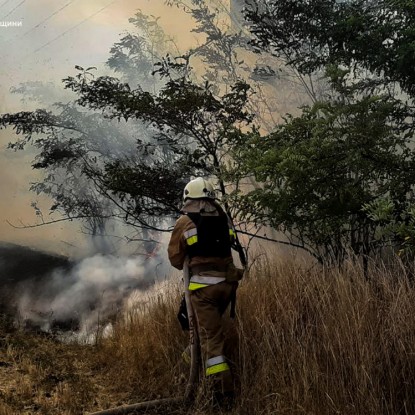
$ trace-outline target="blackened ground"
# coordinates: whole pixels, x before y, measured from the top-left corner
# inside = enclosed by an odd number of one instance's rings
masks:
[[[80,303],[81,309],[65,310],[55,313],[47,307],[36,307],[37,300],[44,305],[52,303],[59,294],[74,283],[72,270],[76,263],[72,262],[66,257],[37,250],[24,246],[0,242],[0,317],[7,317],[28,331],[36,331],[47,330],[53,332],[78,331],[80,327],[80,319],[83,313],[88,314],[98,308],[100,312],[100,319],[110,318],[113,313],[122,308],[124,298],[136,289],[144,291],[154,284],[153,279],[143,280],[133,278],[129,281],[123,278],[121,293],[117,292],[120,288],[116,282],[104,290],[108,297],[104,296],[103,291],[92,285],[84,288],[84,294],[88,301]],[[29,306],[30,313],[20,316],[21,299],[30,297]],[[116,295],[111,296],[112,289]],[[54,271],[59,271],[56,275]]]

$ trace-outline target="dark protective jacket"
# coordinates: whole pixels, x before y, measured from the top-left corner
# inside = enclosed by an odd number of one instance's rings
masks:
[[[169,260],[174,267],[181,270],[186,256],[189,256],[189,266],[192,275],[189,289],[193,290],[225,281],[229,270],[235,270],[231,253],[231,248],[235,235],[232,224],[220,206],[214,202],[203,200],[189,200],[183,207],[183,214],[176,223],[168,247]]]

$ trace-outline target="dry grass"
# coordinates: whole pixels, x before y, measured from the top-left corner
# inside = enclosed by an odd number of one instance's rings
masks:
[[[239,296],[240,304],[239,334],[240,338],[239,364],[242,389],[242,406],[250,408],[249,413],[331,414],[415,414],[415,322],[412,318],[415,310],[415,291],[398,273],[374,269],[373,282],[365,282],[359,269],[354,267],[340,273],[332,270],[315,270],[307,273],[295,263],[285,264],[276,267],[263,264],[257,268],[256,276],[242,288]]]
[[[359,267],[350,265],[343,271],[312,268],[302,261],[286,260],[280,262],[270,255],[258,258],[239,290],[236,323],[228,322],[228,344],[236,346],[231,356],[238,375],[238,401],[234,414],[298,414],[317,415],[415,414],[415,289],[408,282],[398,264],[394,267],[372,267],[372,280],[366,282]],[[188,339],[180,330],[176,318],[180,289],[175,285],[166,293],[154,298],[144,306],[131,310],[115,324],[112,336],[101,340],[95,346],[63,345],[46,338],[27,337],[21,332],[2,339],[0,352],[0,415],[29,414],[77,414],[121,404],[182,394],[188,369],[180,357]],[[210,413],[207,401],[200,393],[196,406],[187,413]]]
[[[84,362],[88,357],[88,352],[81,347],[61,344],[50,338],[44,336],[18,332],[9,333],[2,338],[2,346],[0,352],[0,414],[4,415],[39,414],[63,414],[70,415],[81,414],[94,398],[95,390],[94,380],[90,375],[88,365]]]

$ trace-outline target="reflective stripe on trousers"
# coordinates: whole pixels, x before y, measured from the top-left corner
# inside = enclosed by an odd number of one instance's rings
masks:
[[[229,366],[227,362],[225,356],[221,355],[208,359],[206,362],[206,374],[207,376],[223,372],[229,370],[230,370]]]
[[[204,276],[195,275],[190,278],[190,283],[188,288],[191,292],[192,291],[212,285],[215,285],[222,282],[226,281],[226,278],[222,277]]]

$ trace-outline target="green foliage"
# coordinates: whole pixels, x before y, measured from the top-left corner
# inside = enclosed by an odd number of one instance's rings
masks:
[[[127,165],[118,160],[114,162],[106,164],[104,173],[103,186],[114,194],[119,196],[121,202],[125,203],[127,216],[133,214],[138,218],[144,219],[145,216],[156,217],[177,214],[184,183],[179,180],[190,173],[186,170],[187,166],[183,166],[181,162],[174,164],[166,164],[162,161],[157,161],[152,166],[141,164],[132,165]]]
[[[101,77],[86,84],[78,79],[71,77],[64,80],[65,86],[79,95],[78,104],[92,109],[105,111],[105,117],[121,120],[138,119],[149,124],[160,132],[159,139],[163,140],[174,146],[176,154],[188,154],[189,148],[183,148],[186,139],[191,139],[195,145],[193,151],[197,153],[202,149],[206,159],[206,167],[208,172],[216,175],[215,168],[219,168],[217,162],[223,152],[227,150],[228,136],[233,131],[236,124],[241,125],[251,123],[252,116],[246,111],[245,107],[249,97],[249,86],[241,81],[234,84],[229,91],[221,96],[215,95],[211,84],[207,82],[201,86],[191,81],[188,76],[188,65],[185,58],[179,58],[184,62],[168,57],[160,62],[157,72],[168,80],[157,95],[143,90],[139,87],[133,91],[128,84],[121,83],[118,79],[109,77]],[[214,168],[209,167],[209,161],[214,164]],[[177,76],[178,72],[182,72],[181,76]]]
[[[335,0],[301,1],[264,1],[251,3],[245,14],[255,38],[252,43],[260,52],[265,50],[284,60],[303,74],[323,77],[330,89],[319,98],[315,97],[313,105],[303,107],[299,117],[289,116],[268,136],[252,135],[246,145],[240,146],[234,153],[240,171],[230,171],[230,177],[252,176],[260,185],[246,194],[236,192],[233,196],[237,201],[242,216],[261,225],[267,224],[285,233],[291,241],[307,250],[321,262],[341,262],[351,253],[365,258],[386,243],[409,244],[410,208],[414,204],[415,154],[413,150],[415,78],[413,74],[414,56],[412,49],[415,31],[414,2],[376,1],[354,0],[341,3]],[[389,200],[391,205],[380,205],[383,200]]]
[[[413,198],[403,206],[395,206],[395,203],[388,197],[384,197],[375,200],[364,205],[363,209],[369,217],[377,226],[376,240],[381,241],[384,243],[388,242],[398,247],[398,255],[407,260],[413,260],[415,253],[415,206],[413,203]]]
[[[328,74],[333,81],[333,88],[342,92],[329,100],[304,107],[299,117],[287,116],[284,124],[280,125],[268,136],[253,135],[247,144],[241,145],[235,153],[239,170],[231,173],[236,176],[252,175],[263,185],[245,194],[234,194],[243,216],[260,224],[266,224],[288,234],[291,240],[307,249],[322,262],[341,262],[351,250],[355,255],[367,254],[378,247],[376,235],[377,225],[362,207],[387,196],[397,208],[413,199],[412,188],[415,181],[415,155],[411,148],[410,132],[412,127],[405,124],[406,116],[405,105],[387,95],[358,95],[355,86],[349,87],[346,82],[346,71],[336,71],[332,68]]]
[[[304,73],[312,73],[330,64],[341,65],[358,71],[363,70],[372,72],[372,76],[381,79],[384,85],[397,82],[404,91],[413,96],[415,92],[415,77],[413,69],[415,65],[415,4],[411,1],[379,0],[361,0],[339,1],[334,0],[298,1],[261,0],[258,7],[248,8],[246,15],[252,24],[252,31],[256,37],[255,45],[261,49],[268,49],[278,56],[288,58],[288,62]]]

